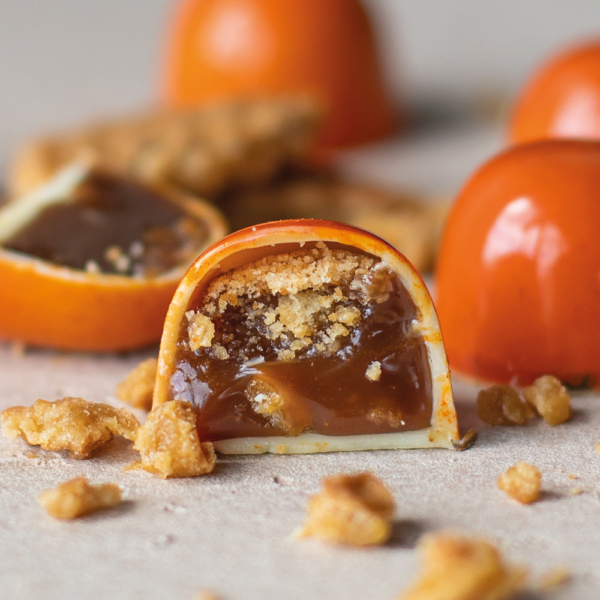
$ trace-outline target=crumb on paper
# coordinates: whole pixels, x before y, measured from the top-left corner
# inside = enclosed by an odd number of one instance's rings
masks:
[[[595,452],[598,454],[600,454],[600,442],[599,442],[598,443],[597,442],[595,446],[594,449],[595,447]]]
[[[0,413],[0,419],[5,435],[13,439],[21,435],[29,445],[38,445],[45,450],[58,451],[67,450],[72,458],[83,459],[89,458],[95,450],[113,439],[115,435],[120,435],[130,440],[135,440],[139,426],[137,418],[128,410],[115,408],[107,404],[90,402],[78,397],[66,397],[52,402],[40,399],[30,407],[17,406],[9,408]]]
[[[372,361],[368,367],[365,374],[367,378],[371,381],[375,382],[380,380],[382,370],[381,367],[381,363],[378,361]]]
[[[578,486],[573,488],[572,488],[569,493],[572,496],[579,495],[583,493],[584,493],[584,489]]]
[[[527,403],[551,426],[555,426],[568,420],[571,416],[571,400],[570,396],[557,378],[551,375],[545,375],[535,380],[534,385],[524,388],[523,395]]]
[[[398,600],[507,600],[514,597],[522,588],[526,573],[525,569],[506,565],[498,549],[492,544],[484,540],[471,538],[451,533],[435,533],[424,536],[419,544],[421,563],[418,579]]]
[[[527,404],[522,401],[517,391],[513,388],[507,385],[494,385],[486,389],[481,390],[478,394],[477,399],[477,406],[478,416],[483,422],[493,426],[502,425],[523,425],[531,413]]]
[[[180,401],[169,401],[154,408],[149,414],[146,423],[140,427],[134,448],[140,452],[143,469],[163,478],[196,476],[211,472],[215,466],[216,456],[211,442],[200,443],[196,427],[196,414],[188,403]]]
[[[121,501],[121,488],[116,484],[109,483],[97,485],[91,485],[85,477],[79,477],[63,483],[52,489],[43,491],[39,497],[39,502],[50,515],[58,519],[73,519],[100,510],[113,507],[119,505]]]
[[[541,480],[541,472],[534,466],[525,462],[519,462],[512,466],[499,476],[497,482],[498,488],[506,492],[512,498],[523,504],[528,504],[537,500],[540,496]]]
[[[546,572],[542,577],[537,587],[540,591],[547,592],[553,591],[569,583],[572,578],[571,570],[565,566],[557,566]]]
[[[570,473],[572,474],[568,474],[568,478],[572,480],[575,480],[579,478],[577,475]]]
[[[119,383],[116,389],[115,394],[118,399],[128,403],[135,408],[138,408],[150,411],[152,406],[153,393],[157,370],[158,361],[154,358],[149,358],[139,364],[136,368],[131,371],[123,381]]]
[[[323,489],[309,500],[307,520],[299,535],[300,537],[314,536],[333,542],[357,546],[378,545],[384,544],[391,537],[392,525],[391,521],[395,508],[394,498],[386,486],[370,472],[354,475],[342,474],[324,478]]]

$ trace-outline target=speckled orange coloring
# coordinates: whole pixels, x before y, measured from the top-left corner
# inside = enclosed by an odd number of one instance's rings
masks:
[[[442,243],[437,272],[437,307],[451,369],[480,379],[527,384],[543,374],[550,373],[571,384],[600,386],[600,142],[556,141],[537,142],[515,147],[494,158],[477,171],[461,193],[450,217]]]

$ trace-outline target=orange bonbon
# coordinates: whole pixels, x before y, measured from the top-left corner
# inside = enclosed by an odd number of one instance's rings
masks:
[[[437,267],[437,307],[451,369],[478,379],[507,383],[529,384],[541,375],[551,374],[572,385],[600,386],[600,310],[600,246],[597,241],[600,230],[600,143],[587,141],[546,140],[514,147],[495,157],[477,171],[463,189],[451,213],[442,242]]]
[[[518,143],[548,138],[561,138],[600,139],[600,40],[566,50],[537,71],[527,85],[516,103],[510,126],[510,141]]]
[[[358,0],[183,0],[178,6],[169,33],[165,70],[164,97],[169,105],[185,106],[218,101],[231,97],[269,95],[293,92],[314,94],[322,103],[327,116],[321,139],[322,146],[335,147],[365,143],[393,132],[396,118],[384,85],[372,28],[366,12]]]

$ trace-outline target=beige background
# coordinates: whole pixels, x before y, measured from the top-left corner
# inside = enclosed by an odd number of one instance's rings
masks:
[[[122,473],[121,468],[136,457],[127,443],[116,442],[94,460],[79,462],[0,438],[0,599],[61,600],[67,598],[143,600],[190,599],[202,588],[214,589],[227,600],[265,600],[298,599],[391,600],[412,580],[418,563],[413,545],[422,533],[448,527],[496,539],[511,560],[531,567],[534,580],[546,570],[563,563],[574,571],[574,583],[552,596],[531,594],[527,598],[595,600],[600,596],[600,499],[600,459],[593,450],[600,437],[600,410],[595,396],[577,396],[573,422],[553,429],[541,424],[523,428],[484,429],[473,414],[474,388],[458,384],[456,391],[462,428],[475,426],[482,432],[476,446],[464,454],[446,451],[381,452],[291,457],[271,456],[223,459],[215,473],[205,478],[164,482],[142,472]],[[519,0],[370,0],[387,52],[385,61],[392,88],[407,99],[420,118],[404,137],[345,154],[340,161],[352,175],[451,196],[472,169],[502,145],[503,130],[500,111],[531,69],[554,46],[598,30],[600,7],[597,1]],[[0,163],[5,166],[18,140],[41,129],[54,129],[96,115],[133,109],[154,101],[162,33],[169,3],[162,0],[51,0],[0,0]],[[306,500],[324,474],[371,469],[391,486],[399,505],[393,543],[381,549],[354,550],[292,540],[291,533],[302,522]],[[77,355],[30,350],[22,356],[0,343],[0,408],[70,395],[111,402],[115,384],[141,359],[157,350],[122,357]],[[116,510],[71,523],[60,523],[46,516],[35,501],[40,491],[81,473],[95,480],[121,482],[128,502]],[[543,471],[544,495],[540,502],[527,508],[511,502],[494,486],[497,475],[516,460],[530,460]],[[585,492],[571,497],[576,486]]]

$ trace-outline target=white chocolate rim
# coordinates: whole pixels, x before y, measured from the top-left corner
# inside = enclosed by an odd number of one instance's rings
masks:
[[[288,454],[304,454],[349,451],[383,450],[438,448],[453,448],[452,440],[448,437],[436,437],[434,428],[429,428],[420,430],[392,433],[368,434],[345,436],[329,436],[311,433],[301,434],[295,437],[274,436],[268,437],[233,438],[214,442],[215,450],[223,454],[261,454],[265,453]]]
[[[459,439],[458,429],[447,360],[437,317],[430,295],[422,279],[406,258],[385,241],[370,233],[351,226],[329,221],[304,219],[270,223],[253,227],[234,233],[210,248],[196,260],[178,287],[168,311],[159,354],[158,375],[154,393],[154,407],[169,400],[169,374],[173,372],[180,326],[192,295],[200,283],[205,288],[209,282],[222,273],[266,256],[298,249],[308,242],[320,242],[338,244],[376,256],[395,272],[421,314],[415,327],[420,333],[426,347],[432,382],[432,415],[430,428],[416,431],[352,436],[326,436],[315,434],[305,434],[295,437],[238,438],[216,442],[214,448],[225,453],[238,454],[251,454],[267,452],[296,453],[383,449],[399,448],[452,447],[452,442]]]

